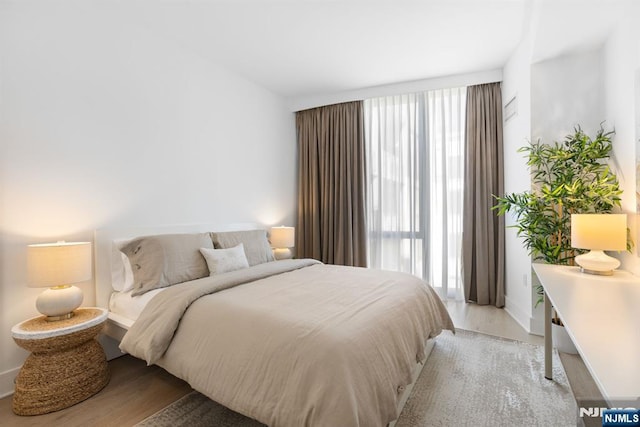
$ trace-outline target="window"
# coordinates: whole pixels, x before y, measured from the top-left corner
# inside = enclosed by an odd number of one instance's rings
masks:
[[[364,100],[368,204],[367,214],[369,266],[411,273],[423,278],[440,291],[442,296],[461,296],[462,279],[461,270],[462,212],[464,167],[465,87]]]

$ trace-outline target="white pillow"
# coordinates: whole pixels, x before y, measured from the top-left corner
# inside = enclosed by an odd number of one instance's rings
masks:
[[[211,276],[223,273],[237,270],[249,267],[243,244],[241,243],[234,247],[226,249],[218,249],[200,248],[200,251],[205,259]]]
[[[126,292],[133,289],[134,283],[134,277],[130,261],[128,257],[124,253],[120,252],[123,265],[124,263],[124,280],[122,292]]]
[[[122,292],[126,292],[132,289],[134,277],[130,262],[127,256],[119,250],[124,245],[130,241],[120,239],[112,242],[111,271],[111,279],[112,287],[115,291]]]

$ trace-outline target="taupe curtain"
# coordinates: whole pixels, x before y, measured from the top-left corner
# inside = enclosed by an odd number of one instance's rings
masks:
[[[358,101],[316,108],[296,113],[296,122],[298,142],[298,205],[296,253],[298,257],[315,258],[325,263],[355,266],[366,266],[365,202],[365,164],[362,102]]]
[[[504,307],[505,291],[504,217],[495,214],[491,209],[494,204],[493,195],[504,195],[503,174],[503,133],[501,87],[500,83],[493,83],[467,87],[465,169],[463,223],[463,270],[465,299],[484,305],[490,304],[499,307]]]

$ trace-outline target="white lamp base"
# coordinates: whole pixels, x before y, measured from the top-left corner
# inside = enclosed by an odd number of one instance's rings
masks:
[[[276,248],[273,250],[274,254],[274,258],[277,260],[281,260],[288,259],[292,258],[292,251],[288,248]]]
[[[588,253],[576,256],[575,261],[581,268],[584,273],[599,275],[612,275],[614,270],[620,266],[620,261],[617,259],[607,255],[601,250],[592,250]]]
[[[73,311],[80,306],[83,300],[83,293],[81,289],[75,286],[66,285],[49,288],[39,295],[36,301],[36,307],[39,312],[47,317],[47,320],[51,321],[67,319],[73,316]]]

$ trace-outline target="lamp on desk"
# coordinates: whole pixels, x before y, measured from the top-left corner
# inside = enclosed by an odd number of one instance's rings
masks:
[[[47,316],[47,320],[52,321],[71,318],[74,310],[80,306],[83,300],[82,290],[72,284],[90,280],[92,276],[92,261],[91,242],[58,242],[54,243],[29,245],[27,254],[28,264],[28,287],[44,287],[49,288],[39,295],[36,301],[36,307],[41,314]]]
[[[270,239],[271,245],[274,249],[274,256],[276,260],[288,259],[292,257],[292,253],[290,248],[295,246],[295,228],[293,227],[279,226],[281,227],[272,227],[270,231]]]
[[[588,253],[576,256],[575,261],[584,273],[603,275],[612,275],[614,270],[619,267],[620,261],[605,254],[604,250],[614,250],[618,251],[626,249],[627,233],[626,214],[572,214],[571,219],[571,244],[573,248],[590,249]]]

